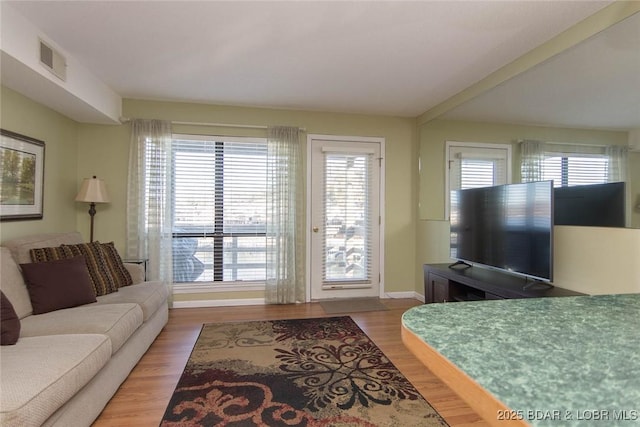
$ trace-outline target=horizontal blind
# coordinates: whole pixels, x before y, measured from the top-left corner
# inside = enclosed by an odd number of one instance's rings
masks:
[[[595,184],[606,183],[608,179],[608,160],[605,156],[589,155],[576,155],[564,156],[549,154],[544,157],[542,176],[544,180],[554,180],[554,187]]]
[[[265,279],[266,243],[266,142],[252,142],[228,140],[209,140],[201,138],[174,139],[173,150],[174,185],[173,190],[174,222],[174,280],[179,281],[248,281]]]
[[[471,188],[493,186],[496,181],[496,175],[500,175],[501,161],[498,159],[493,160],[487,159],[467,159],[463,158],[461,162],[460,179],[460,184],[459,189],[466,189]]]
[[[457,190],[461,190],[505,184],[509,181],[507,176],[510,165],[509,149],[507,147],[469,146],[451,144],[449,148],[449,177],[446,209],[445,213],[453,225],[457,224],[459,220],[453,212],[458,212],[457,206],[459,203]],[[450,257],[457,258],[457,232],[452,232],[450,238]]]
[[[223,224],[224,232],[232,234],[243,233],[266,233],[266,170],[267,148],[266,143],[249,143],[225,142],[223,154],[224,158],[223,167],[223,196],[221,201],[223,210]]]
[[[354,284],[370,284],[372,280],[371,276],[372,238],[372,222],[370,204],[373,188],[372,182],[373,176],[372,170],[374,158],[373,154],[361,153],[324,152],[324,175],[323,220],[324,226],[323,241],[324,255],[322,259],[323,284],[330,286],[337,283]]]
[[[455,190],[482,187],[505,184],[507,181],[507,173],[508,151],[504,148],[473,147],[457,146],[451,146],[449,149],[449,191]]]
[[[183,232],[198,233],[204,235],[214,233],[215,216],[216,184],[215,173],[216,151],[214,142],[210,141],[188,140],[173,140],[173,147],[174,156],[173,167],[174,184],[173,188],[174,198],[174,232]]]

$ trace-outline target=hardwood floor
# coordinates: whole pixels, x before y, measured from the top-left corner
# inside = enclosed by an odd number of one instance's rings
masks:
[[[318,303],[293,305],[273,305],[178,309],[170,310],[169,322],[93,425],[95,427],[120,426],[158,426],[199,333],[203,323],[251,320],[323,317],[329,317]],[[391,309],[385,311],[354,313],[350,316],[380,348],[395,365],[414,385],[451,426],[487,426],[476,413],[435,376],[404,347],[400,336],[401,314],[421,302],[410,299],[385,299],[384,304]]]

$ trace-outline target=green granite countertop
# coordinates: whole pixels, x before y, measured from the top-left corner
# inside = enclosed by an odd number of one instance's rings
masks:
[[[402,321],[404,326],[445,357],[525,420],[535,426],[565,426],[582,425],[627,426],[640,425],[640,294],[539,298],[419,305],[404,313]]]

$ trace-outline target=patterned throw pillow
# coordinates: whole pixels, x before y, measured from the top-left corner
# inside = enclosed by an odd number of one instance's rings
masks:
[[[96,296],[105,295],[117,291],[117,287],[114,279],[110,271],[100,244],[96,242],[71,245],[62,245],[58,247],[40,248],[30,250],[30,255],[33,262],[41,262],[73,258],[79,256],[83,256],[90,274],[91,280]]]
[[[101,248],[105,257],[106,262],[112,276],[118,288],[131,285],[134,283],[129,272],[124,265],[120,256],[115,247],[114,242],[110,242],[108,243],[102,243]]]
[[[65,254],[61,247],[47,247],[45,248],[30,249],[30,255],[32,262],[45,262],[63,259],[66,259]]]

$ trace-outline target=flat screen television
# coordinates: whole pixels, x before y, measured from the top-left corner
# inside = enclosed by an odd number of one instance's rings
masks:
[[[602,184],[565,187],[558,187],[554,189],[554,196],[555,210],[554,221],[555,225],[597,226],[606,227],[625,227],[626,191],[624,182],[615,182]]]
[[[554,195],[552,181],[537,182],[506,185],[451,191],[451,224],[450,233],[451,255],[456,260],[483,265],[546,282],[553,281],[553,237],[554,215]]]

